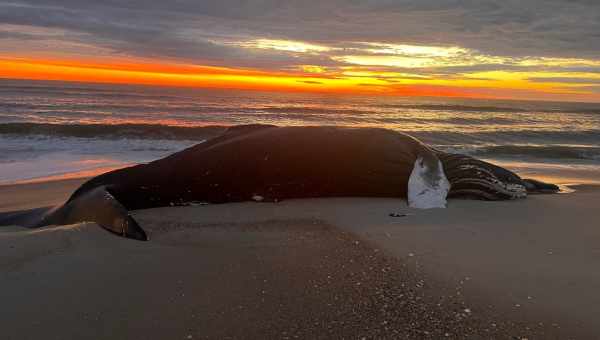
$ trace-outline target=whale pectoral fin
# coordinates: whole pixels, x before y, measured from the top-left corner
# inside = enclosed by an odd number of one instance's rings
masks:
[[[75,199],[57,209],[47,216],[40,224],[45,225],[55,224],[57,225],[84,222],[95,222],[103,228],[118,235],[129,238],[145,241],[149,239],[144,231],[130,214],[128,210],[112,195],[109,188],[102,186],[81,195]]]

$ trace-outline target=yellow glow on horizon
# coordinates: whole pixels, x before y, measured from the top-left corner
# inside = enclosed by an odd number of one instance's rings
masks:
[[[573,94],[573,98],[600,101],[600,95],[589,90],[590,84],[583,82],[570,82],[570,78],[600,80],[600,74],[584,72],[541,72],[489,71],[465,73],[454,76],[441,76],[423,75],[418,73],[396,72],[390,69],[358,66],[349,66],[328,69],[318,65],[299,65],[296,71],[265,71],[196,65],[147,63],[134,60],[119,61],[115,60],[111,63],[91,61],[24,59],[12,59],[0,58],[0,78],[73,81],[88,82],[155,85],[189,87],[230,88],[276,91],[315,92],[415,96],[494,97],[494,89],[498,89],[499,97],[510,97],[511,91],[525,91],[533,95],[538,94],[542,96],[556,94],[564,98]],[[566,78],[563,83],[560,78]]]
[[[134,69],[113,68],[109,65],[104,65],[92,63],[84,63],[29,60],[12,60],[0,59],[0,77],[5,78],[40,80],[54,80],[108,83],[123,83],[191,87],[234,88],[246,89],[304,91],[341,92],[381,93],[383,89],[367,88],[361,88],[360,84],[362,80],[309,77],[290,74],[259,72],[222,68],[166,67],[162,68],[155,66],[138,67]]]
[[[478,72],[463,74],[466,79],[472,78],[499,81],[531,81],[531,79],[550,79],[552,80],[536,81],[536,83],[559,83],[564,86],[578,87],[586,84],[586,80],[590,80],[589,84],[600,79],[600,74],[587,72],[556,72],[534,71],[523,72],[513,71],[487,71],[483,72]],[[561,82],[561,79],[579,79],[579,82],[575,83],[569,82]]]

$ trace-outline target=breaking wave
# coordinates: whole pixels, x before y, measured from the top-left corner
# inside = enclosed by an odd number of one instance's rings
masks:
[[[469,154],[470,155],[485,158],[521,158],[532,159],[577,160],[589,160],[596,161],[600,160],[600,147],[593,146],[569,145],[495,145],[491,146],[438,146],[438,148],[448,152]]]
[[[0,134],[17,136],[32,135],[37,135],[61,137],[94,138],[105,138],[107,139],[118,138],[154,139],[165,140],[203,140],[223,132],[228,127],[222,126],[210,126],[192,127],[145,124],[72,124],[24,123],[8,123],[4,124],[0,124]]]
[[[175,140],[202,140],[220,134],[230,126],[222,125],[192,126],[181,126],[150,124],[62,124],[40,123],[5,123],[0,125],[0,135],[41,135],[61,137],[96,138],[129,138]],[[462,132],[438,130],[399,130],[422,140],[427,143],[441,145],[464,144],[543,144],[547,142],[554,144],[597,144],[600,140],[600,130],[569,131],[565,130],[521,130],[509,131],[505,130]]]

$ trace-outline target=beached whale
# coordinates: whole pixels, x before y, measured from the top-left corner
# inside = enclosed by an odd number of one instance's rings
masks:
[[[126,237],[142,240],[148,239],[146,233],[129,214],[129,210],[200,203],[222,203],[254,200],[272,202],[292,198],[348,196],[390,197],[406,197],[410,206],[418,208],[445,207],[447,197],[461,197],[489,200],[505,200],[525,197],[528,192],[558,192],[557,186],[533,180],[522,179],[510,171],[492,164],[463,155],[445,153],[429,147],[409,135],[379,128],[309,127],[279,127],[268,125],[244,125],[231,128],[219,136],[159,160],[105,173],[89,180],[76,190],[64,205],[51,209],[42,209],[0,216],[0,225],[15,224],[36,227],[92,221],[110,231]]]

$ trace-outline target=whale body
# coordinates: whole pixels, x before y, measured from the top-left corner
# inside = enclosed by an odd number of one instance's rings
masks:
[[[118,235],[140,240],[147,240],[147,235],[129,212],[138,209],[203,203],[214,204],[247,201],[275,202],[292,198],[358,196],[369,197],[406,197],[410,206],[418,208],[445,207],[447,197],[458,197],[488,200],[502,200],[523,198],[533,192],[557,192],[559,187],[535,180],[523,179],[507,169],[464,155],[446,153],[432,148],[404,133],[378,128],[325,127],[321,126],[283,127],[268,125],[243,125],[230,128],[221,135],[161,159],[109,172],[90,179],[75,191],[64,205],[50,209],[35,209],[30,211],[0,215],[0,225],[13,224],[36,227],[92,221]]]

